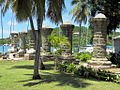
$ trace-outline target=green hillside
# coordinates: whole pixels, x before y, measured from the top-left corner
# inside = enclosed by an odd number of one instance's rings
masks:
[[[87,32],[87,28],[83,26],[82,25],[81,39],[80,45],[82,46],[86,46]],[[93,43],[93,39],[92,41],[93,37],[93,30],[90,28],[88,28],[88,43],[91,43],[89,44]],[[58,37],[60,35],[61,36],[62,35],[62,31],[59,27],[55,28],[54,28],[52,33],[55,33]],[[72,41],[73,47],[77,47],[78,45],[78,35],[73,35],[73,43]],[[113,33],[109,33],[111,34],[107,35],[107,42],[108,40],[107,45],[109,42],[109,45],[112,45],[112,37]],[[2,40],[1,38],[0,40],[0,44],[4,44],[3,43],[6,44],[7,43],[8,45],[10,41],[9,38],[5,38],[4,38],[2,43]],[[73,33],[79,33],[79,27],[77,26],[76,25],[73,31]],[[115,36],[119,36],[120,34],[120,32],[116,32],[115,35]],[[27,39],[28,42],[29,37],[25,38]],[[58,30],[60,29],[60,31]]]

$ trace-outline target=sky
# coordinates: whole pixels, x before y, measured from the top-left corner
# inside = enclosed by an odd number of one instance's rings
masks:
[[[12,25],[12,32],[14,29],[14,32],[18,32],[17,33],[24,30],[25,31],[27,32],[27,28],[30,29],[30,24],[28,24],[29,21],[19,23],[16,21],[15,14],[13,14],[14,20],[14,26],[13,23],[12,24],[11,22],[12,12],[11,7],[7,12],[3,18],[3,28],[4,32],[3,30],[4,34],[3,36],[4,38],[9,37],[10,33],[10,29],[11,23]],[[72,15],[69,15],[69,11],[73,8],[71,5],[71,1],[73,0],[65,0],[66,9],[64,10],[62,15],[63,19],[63,23],[65,21],[69,21],[76,26],[80,26],[78,25],[80,24],[74,23],[74,19],[72,19]],[[53,28],[58,27],[60,25],[56,26],[54,23],[50,22],[50,20],[46,17],[44,21],[43,22],[43,26],[49,25],[52,29]],[[0,21],[0,40],[2,38],[2,34],[1,23]],[[34,23],[35,29],[37,29],[36,18],[34,18]],[[82,24],[82,26],[86,26],[87,28],[88,24],[89,23],[85,24]],[[0,13],[0,18],[1,16],[1,11]],[[118,31],[120,31],[119,29]]]

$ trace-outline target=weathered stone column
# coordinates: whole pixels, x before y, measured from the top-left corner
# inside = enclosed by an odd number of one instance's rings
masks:
[[[17,45],[18,37],[18,33],[14,32],[13,32],[9,35],[11,35],[11,38],[12,50],[11,52],[17,52]]]
[[[104,14],[100,13],[96,16],[94,16],[96,17],[91,20],[93,21],[91,21],[94,26],[94,31],[93,46],[93,57],[91,61],[90,60],[88,64],[90,64],[88,65],[94,68],[109,68],[111,66],[111,62],[109,61],[107,61],[106,54],[106,42],[107,30],[107,26],[109,23],[109,22]]]
[[[47,38],[48,38],[49,34],[50,36],[53,30],[54,29],[50,28],[47,24],[47,26],[43,27],[41,31],[42,35],[42,44],[41,55],[43,60],[50,60],[51,58],[49,57],[52,57],[52,54],[50,53],[51,45]]]
[[[33,30],[30,30],[28,31],[29,35],[29,50],[33,49],[34,51],[35,49],[35,44],[34,37],[32,31]]]
[[[35,48],[35,44],[34,37],[32,31],[33,30],[30,30],[28,31],[29,35],[29,49],[25,55],[24,59],[27,60],[33,60],[35,57],[35,50],[36,52]],[[36,32],[35,31],[35,33],[36,33]]]
[[[63,45],[62,51],[62,55],[65,56],[73,55],[72,54],[72,32],[74,28],[74,25],[68,21],[65,22],[60,26],[62,30],[63,34],[67,39],[71,46],[70,50],[69,50],[67,45]]]
[[[21,31],[20,33],[19,31],[19,44],[20,50],[18,51],[19,57],[23,57],[26,52],[26,46],[25,48],[26,42],[25,38],[26,36],[26,32],[25,31]]]
[[[71,48],[70,50],[66,44],[62,45],[62,54],[63,58],[61,59],[66,60],[71,60],[71,61],[75,59],[72,57],[72,32],[74,28],[74,25],[72,24],[68,21],[65,22],[60,26],[62,30],[63,34],[67,39],[71,46]]]

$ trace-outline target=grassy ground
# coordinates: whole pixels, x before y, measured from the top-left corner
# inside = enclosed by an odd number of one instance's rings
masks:
[[[120,85],[115,83],[109,82],[100,81],[91,79],[77,78],[79,77],[74,76],[71,74],[60,72],[56,72],[54,71],[54,67],[53,62],[46,62],[44,63],[46,67],[47,70],[40,70],[40,74],[42,79],[40,80],[32,80],[33,70],[33,61],[29,61],[28,60],[24,61],[0,61],[0,90],[120,90]]]

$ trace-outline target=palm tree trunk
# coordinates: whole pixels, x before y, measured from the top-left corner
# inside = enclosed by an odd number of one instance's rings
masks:
[[[34,70],[33,79],[41,79],[39,73],[38,66],[39,68],[39,63],[40,49],[40,41],[39,43],[41,36],[41,29],[42,25],[41,22],[42,24],[41,19],[40,20],[38,16],[37,23],[38,29],[38,31],[37,35],[38,33],[38,38],[36,38],[36,50],[35,57],[34,66]]]
[[[34,37],[34,41],[36,41],[35,29],[34,26],[32,16],[29,16],[30,23],[32,31],[33,37]]]
[[[76,54],[79,54],[80,47],[80,43],[81,35],[81,27],[82,21],[80,21],[79,30],[79,38],[78,42],[79,40],[78,47],[78,53]]]
[[[34,36],[35,43],[36,43],[36,36],[34,30],[35,30],[34,27],[33,20],[31,16],[29,17],[32,30],[32,32]],[[39,68],[42,70],[46,69],[45,68],[44,64],[43,63],[41,59],[40,61]],[[42,37],[41,36],[41,33],[40,35],[37,37]],[[40,42],[41,42],[41,38],[40,38]],[[38,23],[39,23],[39,22],[38,21]],[[40,30],[40,29],[39,28],[39,30]],[[37,44],[35,44],[35,45],[36,45]]]

